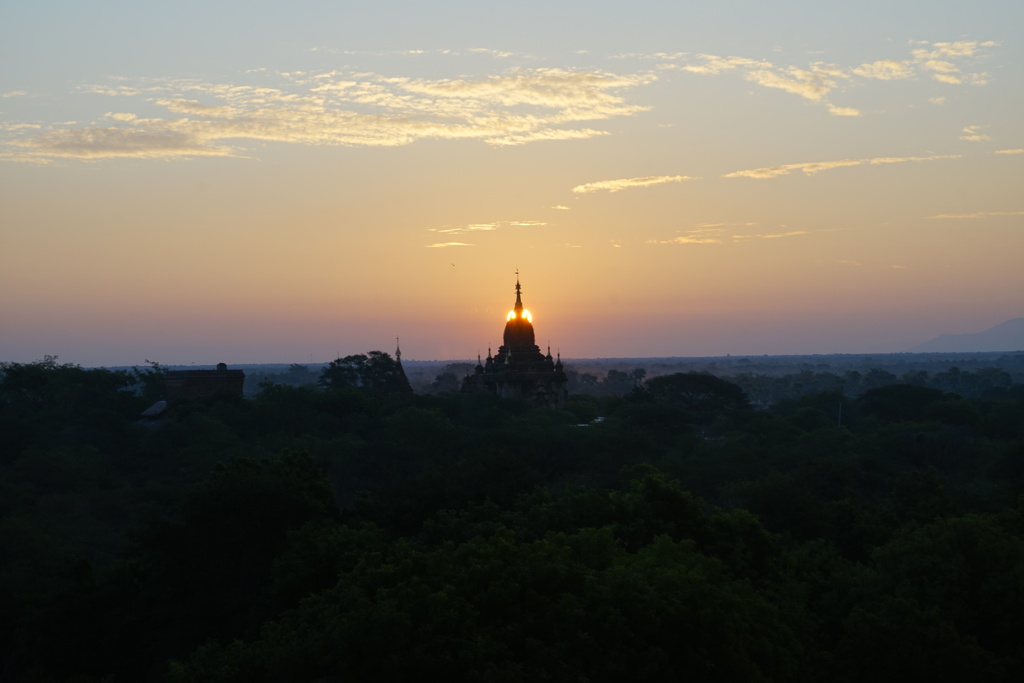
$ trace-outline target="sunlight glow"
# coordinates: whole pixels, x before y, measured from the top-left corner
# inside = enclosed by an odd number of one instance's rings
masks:
[[[527,310],[523,308],[521,317],[531,323],[532,323],[532,314]],[[513,310],[508,313],[506,320],[509,321],[516,318],[516,312]]]

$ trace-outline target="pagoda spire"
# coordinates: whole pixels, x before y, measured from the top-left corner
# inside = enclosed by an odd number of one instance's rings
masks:
[[[517,268],[516,273],[517,279],[515,289],[516,287],[516,300],[515,304],[514,309],[516,313],[516,317],[520,317],[523,309],[523,305],[521,299],[521,286],[519,280],[519,272]]]

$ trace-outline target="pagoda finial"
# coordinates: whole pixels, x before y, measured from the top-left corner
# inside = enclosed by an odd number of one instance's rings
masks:
[[[401,353],[400,348],[399,337],[396,336],[396,348],[395,357],[397,362],[400,362],[401,358]]]
[[[516,279],[516,300],[514,308],[518,318],[523,309],[523,305],[521,301],[521,286],[519,280],[519,272],[517,267],[516,272],[517,281]]]

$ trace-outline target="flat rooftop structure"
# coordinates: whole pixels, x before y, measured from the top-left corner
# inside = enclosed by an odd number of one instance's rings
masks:
[[[245,375],[243,370],[238,369],[230,370],[225,363],[219,363],[215,369],[195,369],[172,371],[167,371],[164,377],[165,391],[168,399],[191,398],[203,398],[223,394],[229,394],[241,397],[243,393]]]

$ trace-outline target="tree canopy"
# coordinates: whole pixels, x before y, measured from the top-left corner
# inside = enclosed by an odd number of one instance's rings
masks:
[[[321,386],[328,389],[339,389],[362,388],[380,392],[397,393],[410,391],[408,382],[399,370],[398,362],[385,352],[376,350],[363,354],[355,354],[334,360],[322,371],[318,381]]]
[[[85,369],[51,360],[0,367],[0,671],[11,680],[106,682],[136,681],[405,680],[428,677],[458,680],[683,680],[902,681],[921,674],[940,680],[1017,681],[1024,675],[1017,634],[1024,626],[1024,407],[1014,384],[998,394],[970,397],[918,384],[878,386],[852,398],[830,383],[755,411],[737,385],[705,374],[613,377],[633,385],[624,396],[579,396],[567,411],[538,410],[522,403],[457,392],[390,395],[384,353],[338,359],[320,387],[301,366],[288,369],[299,383],[265,383],[252,399],[224,396],[176,401],[157,420],[139,421],[146,389],[136,373]]]
[[[644,385],[647,392],[656,399],[676,404],[689,411],[707,412],[737,410],[749,408],[749,402],[742,388],[737,385],[708,373],[689,372],[660,376],[648,379]]]

